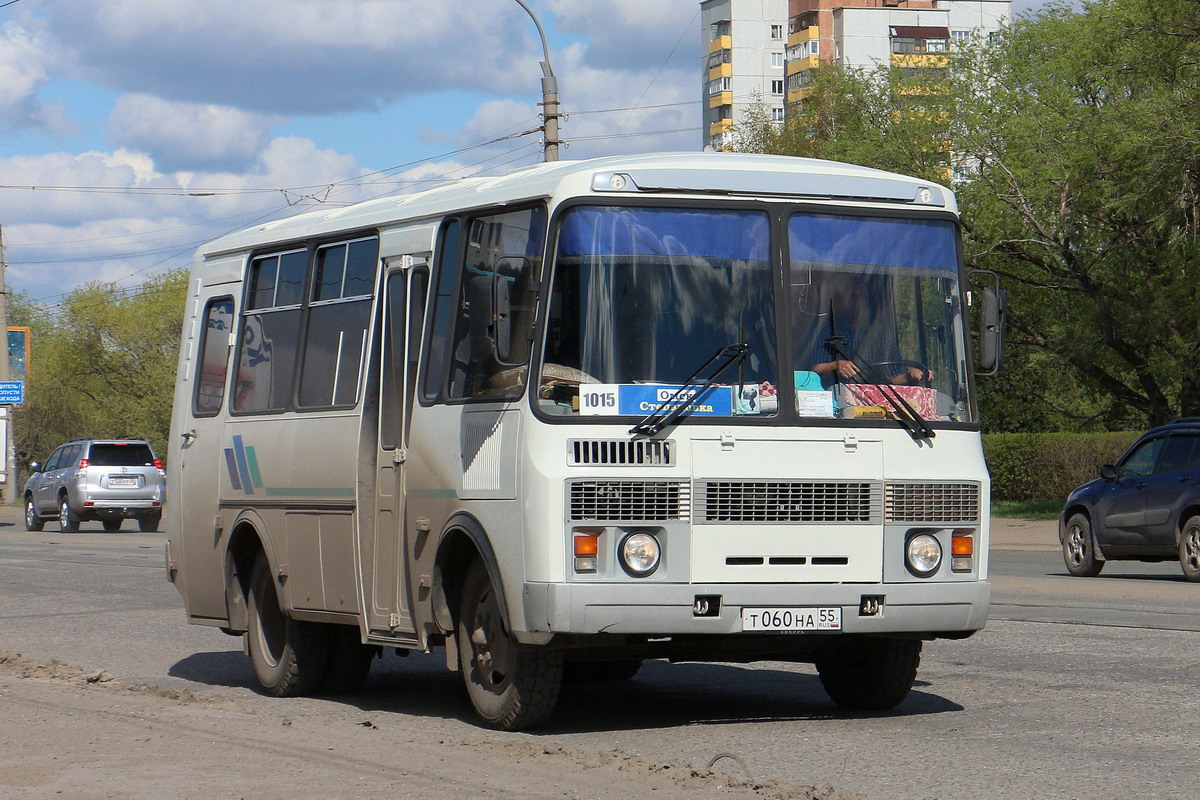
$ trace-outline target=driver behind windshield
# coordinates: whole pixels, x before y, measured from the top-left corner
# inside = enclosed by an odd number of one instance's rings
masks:
[[[811,283],[793,286],[797,300],[797,349],[800,356],[796,363],[816,374],[826,389],[838,382],[867,383],[918,384],[932,377],[918,366],[905,363],[897,341],[894,321],[882,276],[811,270]]]

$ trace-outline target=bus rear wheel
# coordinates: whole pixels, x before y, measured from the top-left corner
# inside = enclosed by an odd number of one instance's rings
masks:
[[[330,631],[322,624],[294,620],[283,611],[266,555],[260,552],[251,571],[248,603],[249,621],[247,635],[250,655],[256,676],[265,693],[278,697],[295,697],[314,693],[320,685],[329,659]]]
[[[886,710],[897,706],[908,694],[916,677],[923,642],[916,639],[875,638],[850,634],[833,636],[817,657],[815,663],[821,683],[832,700],[840,707],[851,710]]]
[[[562,683],[563,666],[562,653],[520,646],[506,628],[499,597],[483,564],[476,560],[468,570],[463,589],[457,630],[459,660],[469,698],[479,718],[489,727],[510,731],[530,728],[546,721],[553,712]]]

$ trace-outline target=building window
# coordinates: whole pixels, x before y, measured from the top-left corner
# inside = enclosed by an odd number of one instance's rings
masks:
[[[771,39],[779,40],[783,38],[783,25],[771,25],[770,29],[771,33]]]
[[[714,40],[723,36],[731,35],[731,22],[728,20],[723,20],[712,23],[711,27],[711,39]]]
[[[771,52],[771,66],[775,68],[782,68],[784,65],[784,54],[781,52]]]
[[[711,69],[726,63],[731,63],[732,59],[732,51],[728,49],[723,49],[710,54],[708,60],[708,67]]]
[[[709,96],[723,92],[731,91],[731,77],[723,77],[709,81],[708,88]]]
[[[784,80],[771,80],[771,93],[776,95],[784,93]]]
[[[782,122],[784,119],[784,109],[781,107],[777,108],[771,108],[771,118],[773,122]]]

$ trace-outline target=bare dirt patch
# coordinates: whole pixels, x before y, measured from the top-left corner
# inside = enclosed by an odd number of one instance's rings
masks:
[[[401,797],[444,798],[588,798],[651,797],[675,800],[694,798],[753,798],[765,800],[870,800],[830,785],[802,786],[747,778],[736,754],[723,754],[710,767],[653,762],[618,750],[590,751],[557,746],[528,735],[464,734],[458,721],[364,711],[351,705],[312,699],[281,700],[257,697],[204,696],[192,692],[121,683],[105,670],[91,670],[0,650],[0,788],[0,797],[56,796],[70,798],[254,797],[259,798]]]

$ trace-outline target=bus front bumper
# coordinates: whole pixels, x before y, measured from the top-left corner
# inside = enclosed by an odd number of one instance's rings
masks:
[[[661,636],[704,634],[726,635],[743,634],[742,608],[841,608],[841,631],[848,633],[911,634],[938,636],[962,636],[984,628],[991,596],[990,582],[982,581],[936,583],[836,584],[651,584],[524,583],[523,600],[526,628],[531,633],[656,635]],[[708,616],[700,614],[697,603],[706,599]],[[712,599],[719,598],[715,614]]]

